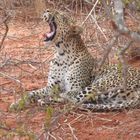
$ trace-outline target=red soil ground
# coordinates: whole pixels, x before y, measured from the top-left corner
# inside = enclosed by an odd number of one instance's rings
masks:
[[[61,139],[66,140],[140,140],[140,109],[129,110],[121,112],[108,112],[106,113],[88,112],[78,110],[69,112],[65,114],[61,115],[53,122],[52,122],[55,117],[59,115],[59,110],[61,110],[63,105],[56,105],[52,106],[54,111],[53,116],[49,118],[49,113],[42,108],[34,105],[22,111],[18,112],[11,112],[7,109],[11,103],[25,91],[29,91],[35,89],[41,88],[47,84],[47,74],[50,61],[53,55],[53,47],[45,48],[40,36],[44,33],[45,28],[41,25],[35,25],[32,23],[25,25],[18,23],[8,25],[10,30],[7,38],[5,41],[3,50],[1,51],[0,62],[2,65],[0,71],[6,75],[0,76],[0,125],[0,139],[13,140],[26,140],[33,139],[33,135],[38,139],[44,140],[48,138],[57,140]],[[134,65],[140,68],[140,63],[135,61]],[[15,81],[19,80],[20,82]]]

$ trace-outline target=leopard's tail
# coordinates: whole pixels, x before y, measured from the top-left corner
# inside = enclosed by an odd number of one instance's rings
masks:
[[[130,90],[126,91],[122,90],[118,90],[95,96],[95,99],[93,99],[90,101],[86,101],[82,104],[82,108],[91,109],[89,110],[98,111],[110,111],[126,109],[132,108],[136,108],[140,107],[140,89],[138,89],[134,91]]]

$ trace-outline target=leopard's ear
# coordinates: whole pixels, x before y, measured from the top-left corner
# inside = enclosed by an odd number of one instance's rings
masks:
[[[77,25],[74,25],[70,27],[70,34],[73,35],[77,35],[82,33],[83,32],[83,28],[82,27]]]

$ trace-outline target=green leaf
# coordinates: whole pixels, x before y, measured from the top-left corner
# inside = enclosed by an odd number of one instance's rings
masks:
[[[50,127],[51,122],[53,115],[54,111],[52,107],[50,106],[49,105],[46,109],[45,120],[45,127],[48,127],[46,128]]]

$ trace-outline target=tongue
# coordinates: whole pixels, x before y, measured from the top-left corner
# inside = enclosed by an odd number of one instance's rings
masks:
[[[50,32],[48,33],[46,33],[42,36],[44,36],[45,40],[50,39],[53,37],[56,31],[56,30],[55,26],[53,22],[52,22],[48,25],[50,25]]]

